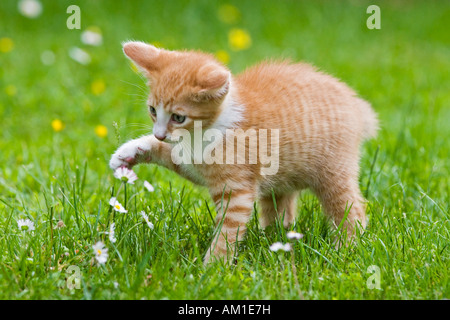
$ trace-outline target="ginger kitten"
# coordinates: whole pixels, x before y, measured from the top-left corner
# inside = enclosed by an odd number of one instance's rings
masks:
[[[259,199],[262,227],[267,226],[279,217],[287,227],[296,217],[296,201],[302,189],[309,188],[320,198],[325,214],[338,226],[348,210],[348,215],[344,225],[348,236],[352,237],[356,223],[366,226],[364,200],[358,187],[359,148],[363,140],[375,136],[377,129],[376,115],[367,102],[359,98],[353,90],[333,77],[315,70],[312,66],[301,63],[262,63],[235,77],[211,55],[192,51],[168,51],[140,42],[128,42],[123,45],[124,52],[144,73],[148,79],[151,90],[148,100],[149,112],[154,123],[153,134],[129,141],[120,147],[111,158],[110,166],[113,170],[122,166],[129,167],[141,163],[156,163],[174,171],[193,182],[207,187],[216,206],[216,233],[205,258],[205,263],[213,256],[227,260],[233,255],[236,242],[242,239],[252,213],[254,202]],[[207,159],[199,159],[207,147],[214,150]],[[196,130],[204,134],[196,138]],[[206,142],[215,140],[208,146]],[[254,131],[257,136],[250,137]],[[236,141],[231,148],[225,149]]]

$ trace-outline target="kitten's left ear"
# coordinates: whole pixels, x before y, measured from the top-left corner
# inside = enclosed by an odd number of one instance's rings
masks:
[[[207,65],[199,69],[197,76],[197,81],[200,87],[200,90],[196,92],[194,99],[198,101],[201,101],[213,99],[218,99],[222,98],[228,93],[230,85],[231,77],[231,73],[227,70],[225,68],[214,65]]]
[[[123,43],[123,50],[126,56],[130,59],[139,67],[145,71],[151,73],[159,70],[160,66],[158,59],[160,55],[161,50],[151,45],[147,44],[143,42],[137,42],[132,41]]]

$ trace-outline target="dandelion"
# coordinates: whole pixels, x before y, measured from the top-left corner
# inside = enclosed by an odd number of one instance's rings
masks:
[[[12,50],[14,47],[14,43],[12,39],[7,37],[2,37],[4,38],[0,38],[0,52],[6,53],[12,51]]]
[[[110,242],[114,243],[118,240],[115,237],[115,223],[113,223],[110,225],[109,238]]]
[[[31,220],[27,219],[21,219],[17,221],[19,230],[23,231],[27,231],[29,232],[35,230],[34,224]]]
[[[251,45],[251,39],[250,34],[246,31],[242,29],[233,28],[229,33],[228,36],[229,44],[232,50],[236,51],[248,49]]]
[[[88,29],[82,32],[81,36],[81,40],[84,44],[94,46],[100,46],[102,43],[102,35],[100,29],[96,27],[89,27]]]
[[[97,125],[95,128],[95,133],[98,137],[103,138],[105,138],[107,136],[108,132],[108,130],[106,126],[102,125]]]
[[[116,178],[120,180],[130,184],[134,184],[134,183],[138,178],[134,171],[125,167],[120,167],[115,170],[114,175]]]
[[[86,65],[90,63],[91,62],[91,58],[89,54],[85,51],[77,47],[73,47],[69,49],[69,56],[74,60],[83,65]]]
[[[122,213],[127,213],[128,211],[117,201],[116,197],[112,197],[109,202],[109,203],[113,208],[116,211]]]
[[[62,121],[58,119],[56,119],[52,121],[51,124],[52,127],[55,132],[59,132],[63,130],[64,129],[64,125]]]
[[[37,18],[42,12],[42,6],[40,2],[36,0],[20,0],[18,4],[18,9],[20,13],[24,16],[28,18]]]
[[[147,181],[144,181],[144,186],[149,192],[153,192],[154,191],[154,187]]]
[[[95,256],[95,259],[101,264],[105,264],[107,260],[108,256],[108,250],[105,246],[103,242],[99,241],[91,248],[93,248]]]
[[[230,57],[227,51],[223,50],[218,50],[215,54],[216,58],[223,63],[226,64],[230,61]]]
[[[147,214],[143,211],[140,212],[140,213],[143,218],[147,224],[150,229],[152,230],[154,229],[154,225],[150,222]]]
[[[276,242],[270,246],[270,250],[276,252],[280,250],[286,251],[286,252],[291,250],[291,245],[288,243],[284,244],[280,242]]]
[[[292,231],[289,231],[286,235],[288,239],[293,240],[297,240],[302,239],[304,235],[303,234]]]
[[[102,94],[105,91],[106,87],[105,83],[103,80],[99,79],[91,83],[91,91],[94,95],[98,96]]]
[[[235,6],[228,4],[223,4],[219,9],[217,13],[219,20],[220,20],[225,23],[232,24],[238,22],[240,19],[241,14],[239,10]]]

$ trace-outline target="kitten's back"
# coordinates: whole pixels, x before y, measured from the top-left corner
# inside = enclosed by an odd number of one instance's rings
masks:
[[[376,116],[369,103],[358,97],[352,89],[332,76],[316,70],[313,66],[303,63],[293,63],[285,62],[266,62],[253,67],[238,75],[235,80],[239,90],[239,95],[248,112],[248,127],[255,127],[278,128],[283,129],[293,127],[293,124],[313,129],[321,129],[326,136],[329,129],[336,132],[328,132],[338,134],[344,129],[346,136],[350,132],[362,139],[370,138],[375,136],[378,128],[378,122]]]

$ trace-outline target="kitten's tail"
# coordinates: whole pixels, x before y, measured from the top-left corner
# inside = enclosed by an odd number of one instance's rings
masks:
[[[368,139],[373,138],[375,137],[379,128],[379,122],[376,114],[369,103],[361,99],[360,100],[361,103],[359,105],[361,112],[363,123],[363,138],[364,140]]]

